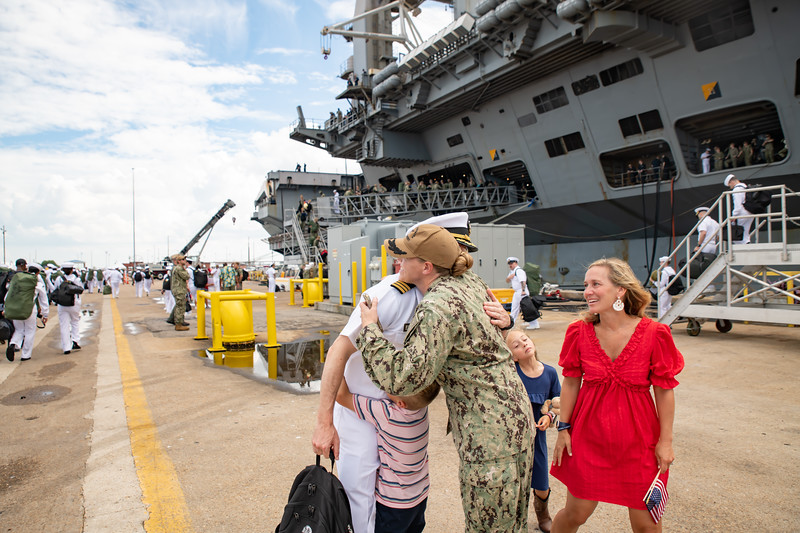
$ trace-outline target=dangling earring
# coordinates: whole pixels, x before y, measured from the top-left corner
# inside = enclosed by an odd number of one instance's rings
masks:
[[[614,310],[619,312],[624,310],[624,304],[620,298],[618,297],[612,306]]]

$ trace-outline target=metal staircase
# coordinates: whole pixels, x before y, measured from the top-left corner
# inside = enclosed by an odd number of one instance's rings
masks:
[[[725,191],[711,207],[708,215],[715,214],[721,222],[717,238],[719,245],[719,256],[694,280],[688,274],[697,269],[700,253],[692,253],[691,241],[698,230],[699,222],[678,245],[669,257],[668,265],[681,258],[686,260],[666,287],[673,285],[679,277],[684,279],[685,292],[674,298],[663,288],[657,298],[673,298],[672,308],[660,319],[660,323],[671,324],[680,317],[688,318],[687,332],[693,336],[698,335],[704,320],[716,320],[717,329],[725,333],[732,328],[731,321],[741,321],[800,325],[800,289],[800,268],[800,242],[789,243],[789,231],[800,226],[800,216],[791,216],[787,210],[787,203],[796,202],[800,195],[783,185],[748,188],[748,191],[767,190],[772,194],[773,202],[766,213],[741,217],[731,217],[732,203],[732,191]],[[732,244],[731,227],[736,218],[754,218],[750,244]],[[656,272],[660,279],[662,267]]]

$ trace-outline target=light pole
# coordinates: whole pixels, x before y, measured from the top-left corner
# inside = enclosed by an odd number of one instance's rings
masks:
[[[6,264],[6,230],[5,226],[2,226],[1,231],[2,229],[3,241],[3,264]]]
[[[135,226],[135,170],[136,169],[132,168],[132,215],[133,237],[133,264],[132,271],[135,271],[136,263]]]

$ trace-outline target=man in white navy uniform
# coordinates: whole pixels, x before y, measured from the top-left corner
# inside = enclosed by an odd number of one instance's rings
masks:
[[[717,254],[717,233],[719,229],[719,225],[716,220],[709,216],[709,207],[697,207],[694,211],[699,220],[698,228],[698,243],[693,252],[699,251],[704,254]]]
[[[523,269],[519,265],[519,258],[511,256],[506,259],[510,270],[510,272],[506,279],[506,281],[511,283],[514,294],[512,298],[511,311],[511,319],[516,322],[520,312],[520,302],[523,296],[529,295],[529,291],[527,287],[527,275]],[[539,329],[538,318],[528,324],[528,329]]]
[[[338,459],[338,474],[350,500],[352,521],[355,533],[373,533],[375,518],[375,483],[379,465],[377,436],[374,426],[357,418],[353,412],[335,403],[336,393],[344,376],[351,392],[378,399],[385,398],[386,394],[375,386],[365,372],[360,352],[355,349],[355,340],[361,329],[361,313],[357,304],[347,324],[328,352],[323,372],[317,423],[311,442],[316,454],[327,456],[332,447]],[[378,315],[385,337],[398,348],[402,347],[407,327],[422,296],[419,290],[401,280],[402,273],[386,276],[379,284],[364,291],[374,300],[380,300]],[[436,224],[449,230],[461,245],[471,251],[477,250],[469,238],[468,214],[464,213],[453,213],[430,218],[422,223]]]
[[[133,274],[133,278],[135,290],[136,297],[141,298],[143,294],[144,286],[144,275],[140,267],[137,266]]]
[[[81,299],[80,295],[74,295],[74,306],[69,306],[57,305],[57,309],[61,336],[61,341],[62,349],[64,354],[69,354],[74,350],[80,350],[81,346],[79,345],[80,337],[79,327],[81,312]],[[69,281],[83,287],[79,276],[74,273],[74,265],[69,262],[65,262],[61,266],[64,276],[57,279],[54,284],[57,289],[64,280]]]
[[[732,196],[733,208],[730,215],[734,217],[752,215],[743,205],[745,200],[747,185],[736,178],[734,174],[729,174],[724,181],[724,185],[730,188],[733,192]],[[737,218],[736,223],[744,228],[742,240],[738,241],[733,241],[734,244],[748,244],[750,241],[750,231],[754,218]]]
[[[658,283],[658,317],[659,319],[670,310],[672,303],[672,295],[668,294],[667,286],[670,281],[676,274],[675,270],[668,264],[669,259],[668,255],[658,258],[662,268]]]
[[[108,282],[111,287],[112,291],[112,298],[119,298],[119,290],[123,277],[118,267],[113,267],[115,268],[109,270],[105,278]],[[63,264],[62,267],[63,270]]]

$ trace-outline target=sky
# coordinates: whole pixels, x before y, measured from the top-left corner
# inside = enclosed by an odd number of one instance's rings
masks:
[[[201,257],[207,261],[271,260],[262,225],[250,220],[261,182],[271,170],[291,170],[300,162],[310,171],[334,172],[359,171],[355,162],[331,158],[325,151],[288,139],[300,104],[307,119],[323,119],[343,104],[333,99],[346,85],[337,75],[353,49],[340,35],[331,37],[331,56],[322,58],[321,27],[353,17],[355,0],[68,0],[4,0],[0,4],[0,228],[4,229],[3,263],[12,264],[20,256],[31,262],[79,260],[100,268],[132,260],[135,239],[136,261],[151,262],[180,250],[230,198],[237,204],[215,226]],[[416,23],[425,38],[453,20],[442,4],[428,1]],[[202,241],[190,253],[199,252]]]

